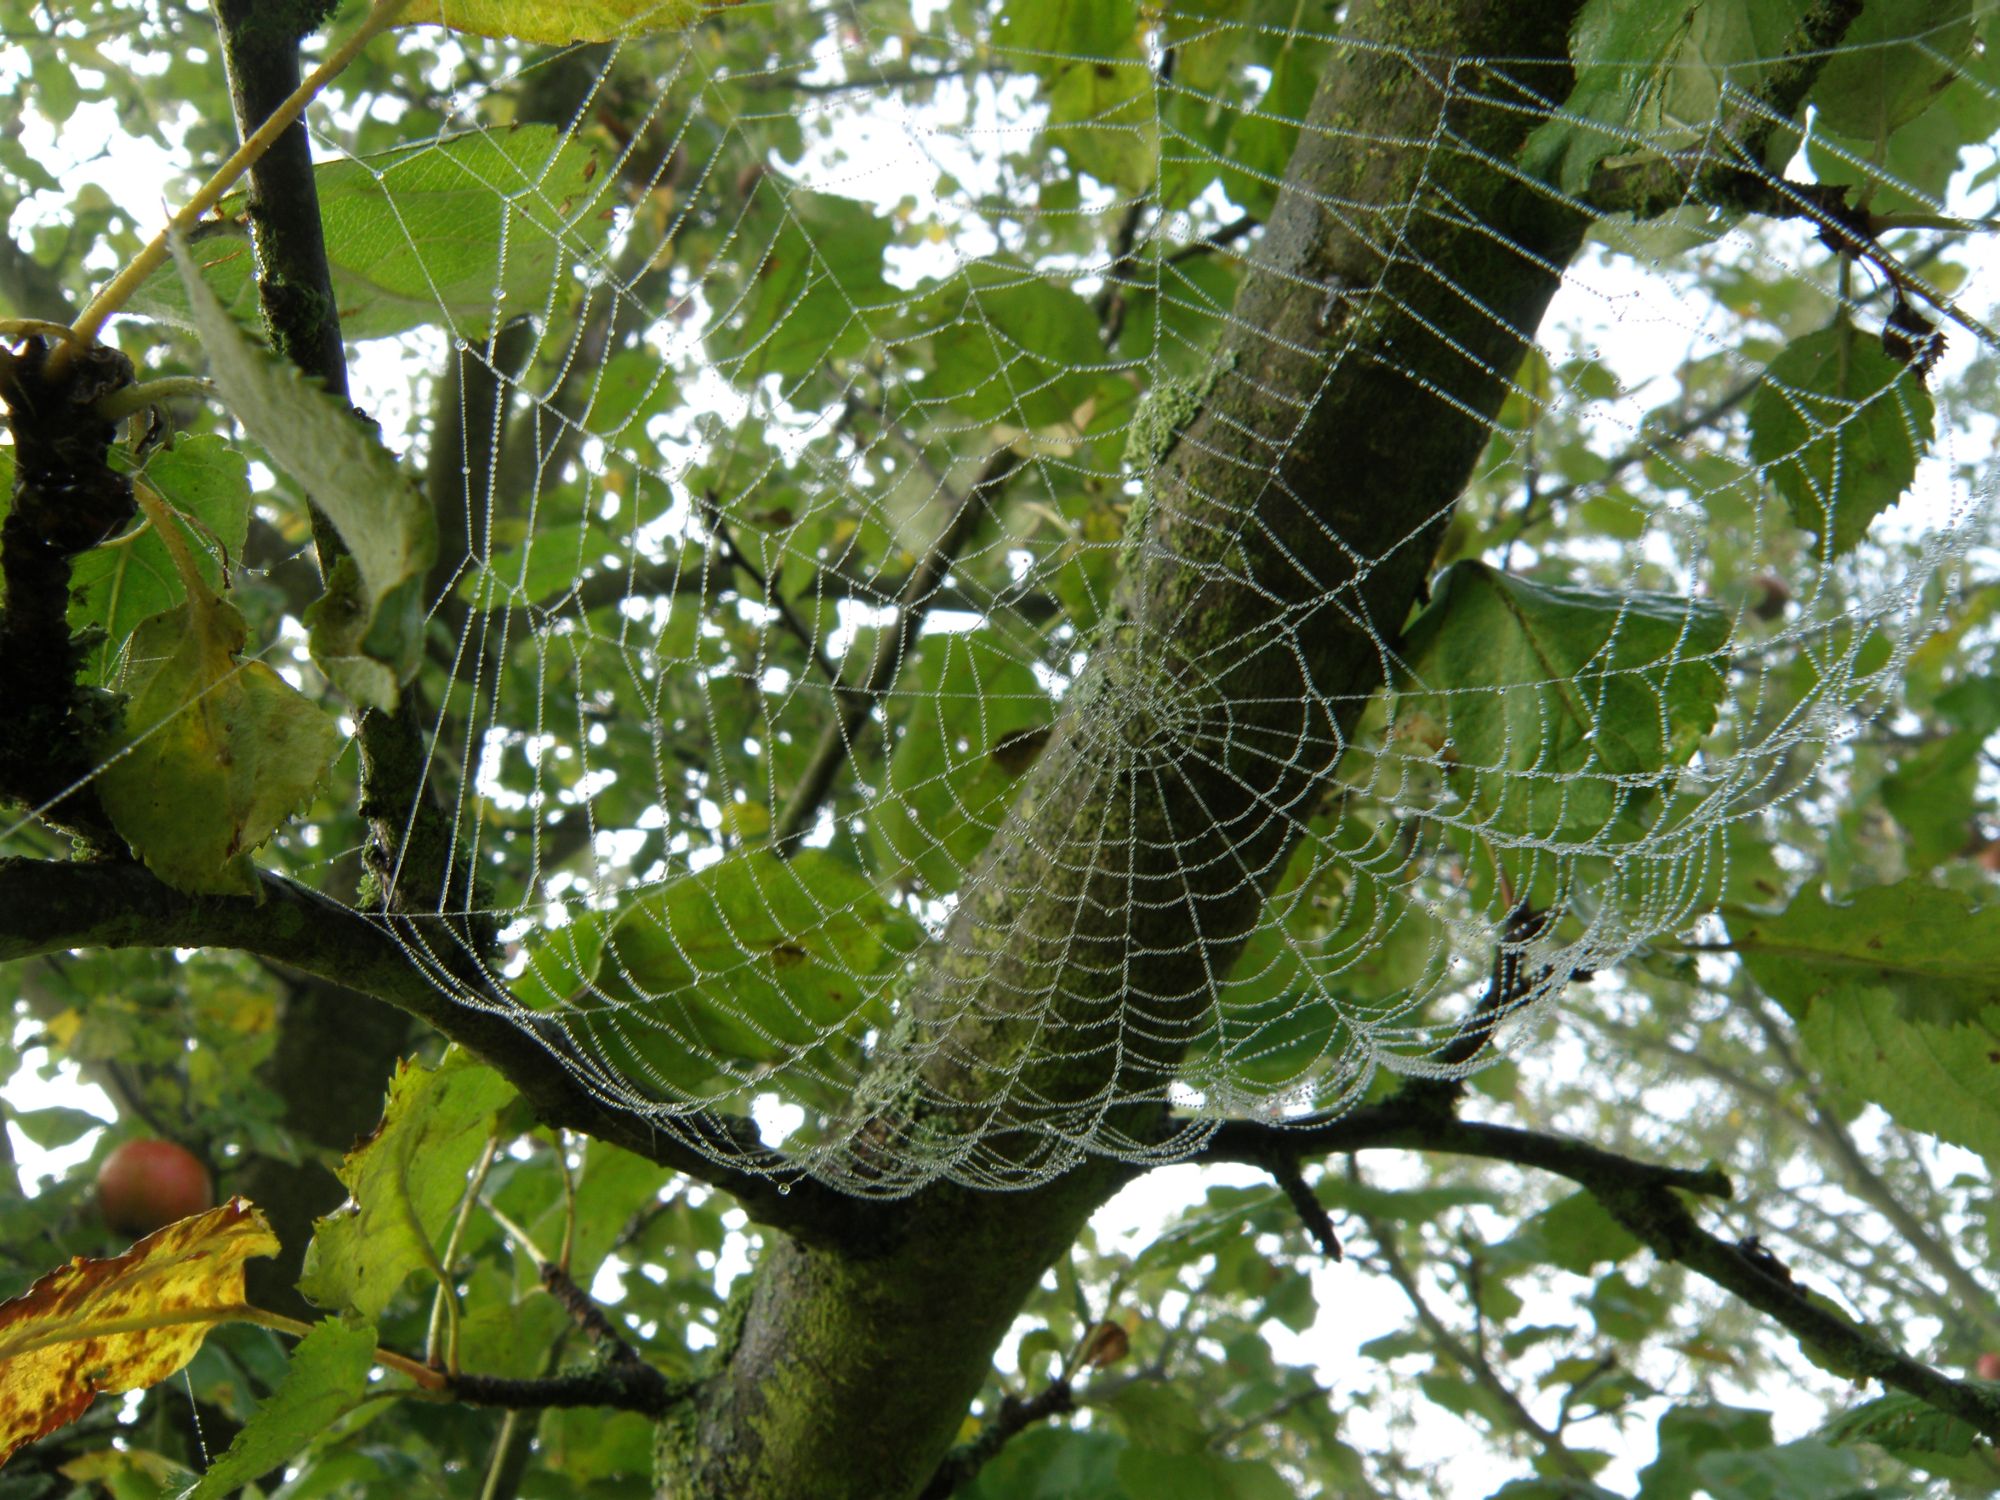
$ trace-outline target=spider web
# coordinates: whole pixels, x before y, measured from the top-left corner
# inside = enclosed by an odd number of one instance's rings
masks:
[[[462,982],[468,958],[597,1096],[655,1120],[749,1111],[800,1171],[864,1192],[901,1193],[936,1177],[1021,1187],[1093,1154],[1173,1156],[1222,1117],[1320,1118],[1361,1101],[1385,1074],[1455,1079],[1523,1040],[1572,981],[1690,932],[1721,901],[1769,902],[1804,870],[1776,847],[1844,794],[1843,742],[1887,704],[1983,525],[1990,420],[1949,400],[1980,342],[1957,325],[1935,372],[1881,353],[1891,289],[1870,265],[1838,262],[1808,225],[1745,220],[1695,204],[1658,220],[1602,220],[1518,367],[1439,559],[1455,563],[1413,620],[1371,617],[1355,584],[1378,563],[1335,536],[1287,564],[1324,585],[1248,637],[1170,655],[1187,621],[1110,619],[1125,570],[1175,565],[1150,518],[1149,485],[1202,399],[1259,378],[1216,357],[1244,275],[1282,264],[1263,229],[1318,76],[1360,63],[1448,71],[1248,6],[1135,12],[1086,48],[1069,21],[836,6],[808,12],[813,31],[750,47],[747,5],[688,34],[513,62],[501,83],[451,96],[429,144],[338,164],[391,211],[379,302],[348,311],[367,403],[392,415],[417,371],[450,362],[467,457],[443,520],[466,554],[433,609],[429,783],[480,886],[475,903],[389,872],[405,910],[492,922],[498,947],[449,955],[410,938],[412,959],[467,1004],[496,1004]],[[1160,954],[952,918],[1011,876],[986,850],[1028,836],[1065,877],[1165,862],[1186,882],[1213,882],[1218,836],[1182,768],[1227,778],[1274,759],[1311,768],[1315,792],[1219,836],[1238,878],[1274,888],[1226,967],[1189,931],[1171,995],[1127,987],[1109,1020],[1050,1022],[1012,1054],[971,1056],[989,1022],[1062,1012],[1066,993],[993,993],[1010,955],[1034,947],[1047,974],[1160,973]],[[1544,139],[1597,140],[1591,160],[1738,151],[1770,52],[1706,35],[1629,53],[1580,31],[1577,90],[1542,102]],[[1368,640],[1387,684],[1360,708],[1329,691],[1286,744],[1238,726],[1211,686],[1236,660],[1324,626],[1329,607]],[[1328,294],[1327,317],[1389,316],[1425,222],[1462,211],[1443,186],[1476,149],[1440,104],[1424,192],[1392,202],[1320,193],[1317,209],[1379,250],[1379,278]],[[1036,1072],[1085,1048],[1172,1054],[1174,1076],[1142,1087],[1194,1123],[1167,1141],[1134,1128],[1124,1072],[1086,1101],[1038,1098]],[[1966,188],[1919,180],[1830,132],[1785,141],[1794,169],[1941,215],[1963,210]],[[1903,45],[1975,106],[1992,105],[1966,19]],[[498,229],[469,264],[448,212],[409,184],[428,169],[478,186]],[[1332,339],[1263,442],[1272,477],[1352,346]],[[977,1078],[973,1128],[911,1129],[949,1066]],[[1796,348],[1824,331],[1879,377],[1829,394]],[[1462,62],[1444,93],[1456,111],[1521,108]],[[1591,87],[1638,73],[1652,80],[1608,118]],[[547,128],[512,113],[537,90],[565,101]],[[1360,120],[1340,128],[1354,148],[1408,149]],[[1945,307],[1983,315],[1977,276]],[[1865,471],[1907,463],[1887,500]],[[1144,822],[1105,787],[1165,808]]]

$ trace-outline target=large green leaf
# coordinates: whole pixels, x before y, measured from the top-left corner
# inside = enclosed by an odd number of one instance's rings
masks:
[[[1878,1492],[1864,1484],[1860,1467],[1852,1453],[1810,1438],[1765,1449],[1708,1452],[1694,1465],[1703,1487],[1714,1500],[1865,1500]]]
[[[1074,292],[1023,267],[997,260],[975,263],[931,294],[917,315],[928,330],[934,368],[924,390],[925,398],[946,400],[974,421],[1034,428],[1064,422],[1107,383],[1100,371],[1107,363],[1092,308]]]
[[[1869,0],[1842,37],[1842,46],[1827,59],[1809,96],[1821,122],[1830,129],[1863,142],[1878,143],[1932,106],[1974,45],[1976,8],[1972,0]]]
[[[1761,988],[1801,1019],[1819,996],[1851,985],[1887,990],[1913,1018],[1954,1022],[1978,1015],[2000,995],[2000,903],[1983,903],[1966,893],[1938,888],[1917,879],[1863,889],[1836,905],[1814,885],[1804,887],[1781,914],[1733,907],[1724,911],[1732,944]]]
[[[1602,591],[1536,583],[1466,560],[1441,574],[1432,601],[1407,632],[1397,684],[1396,726],[1399,739],[1435,754],[1458,785],[1470,818],[1503,835],[1600,841],[1623,830],[1676,766],[1688,761],[1713,723],[1725,682],[1716,658],[1729,638],[1728,620],[1716,606],[1691,597]]]
[[[1835,1417],[1822,1428],[1820,1436],[1837,1446],[1865,1442],[1892,1449],[1957,1457],[1969,1454],[1980,1437],[1976,1430],[1962,1419],[1946,1413],[1915,1396],[1898,1391],[1865,1402]]]
[[[1794,341],[1770,364],[1750,406],[1750,452],[1788,503],[1797,526],[1818,533],[1814,556],[1838,556],[1855,548],[1876,516],[1896,503],[1910,484],[1933,433],[1934,403],[1915,371],[1884,352],[1879,341],[1844,323]]]
[[[1139,18],[1134,0],[1039,0],[1035,3],[1005,6],[997,12],[994,39],[1010,65],[1053,77],[1075,62],[1086,62],[1118,52],[1131,41]]]
[[[1773,1432],[1770,1412],[1712,1404],[1673,1406],[1660,1416],[1657,1426],[1657,1457],[1640,1474],[1639,1500],[1692,1500],[1702,1482],[1696,1466],[1705,1454],[1764,1449],[1772,1444]]]
[[[436,1265],[442,1235],[467,1186],[468,1173],[493,1128],[496,1113],[513,1097],[513,1088],[495,1071],[452,1051],[435,1071],[407,1062],[391,1082],[384,1118],[371,1138],[346,1158],[337,1174],[353,1201],[346,1207],[318,1221],[299,1284],[302,1292],[323,1307],[358,1310],[366,1318],[378,1318],[412,1270]]]
[[[1293,1500],[1295,1493],[1275,1471],[1265,1465],[1230,1459],[1210,1452],[1170,1453],[1135,1445],[1127,1447],[1117,1461],[1117,1475],[1127,1494],[1155,1500]]]
[[[1537,128],[1523,147],[1522,164],[1532,173],[1572,193],[1586,192],[1599,165],[1696,144],[1723,108],[1725,90],[1738,98],[1755,91],[1772,59],[1784,57],[1798,18],[1796,0],[1693,0],[1679,4],[1632,3],[1628,0],[1589,0],[1579,15],[1570,39],[1577,80],[1560,114]]]
[[[1726,914],[1732,942],[1754,979],[1799,1021],[1801,1037],[1828,1082],[1885,1109],[1901,1124],[2000,1158],[2000,906],[1914,880],[1865,889],[1838,906],[1809,886],[1776,916],[1734,909]]]
[[[382,337],[437,322],[466,338],[484,333],[495,321],[540,308],[567,283],[569,266],[600,248],[610,227],[602,199],[613,180],[589,145],[548,125],[523,125],[505,130],[472,132],[363,158],[340,158],[317,165],[314,178],[343,335],[350,340]],[[207,285],[237,320],[256,321],[258,297],[245,201],[238,195],[225,200],[189,250]],[[198,327],[186,288],[170,268],[148,279],[134,298],[130,310],[181,326]]]
[[[1053,705],[1031,670],[987,631],[924,637],[910,680],[903,721],[889,765],[889,791],[869,825],[885,871],[897,880],[915,874],[936,896],[954,891],[996,829],[1016,784],[1031,764],[1053,717]]]
[[[1964,1021],[1944,1023],[1915,1019],[1887,987],[1849,984],[1818,997],[1798,1029],[1825,1079],[1858,1097],[1879,1105],[1903,1126],[1966,1147],[1991,1160],[2000,1159],[2000,1005],[1990,1005]]]
[[[1061,147],[1078,170],[1133,193],[1143,192],[1152,182],[1158,168],[1160,135],[1151,64],[1136,44],[1129,44],[1123,51],[1072,65],[1060,72],[1050,89],[1046,131],[1049,141]]]
[[[739,854],[641,897],[617,917],[598,957],[589,989],[573,999],[580,1026],[624,1077],[678,1100],[699,1100],[782,1068],[798,1072],[794,1084],[811,1092],[817,1080],[842,1094],[862,1032],[885,1019],[884,991],[920,937],[915,921],[885,901],[861,871],[822,851],[804,850],[788,861],[766,851]]]
[[[338,687],[362,704],[391,709],[420,660],[424,613],[423,582],[436,550],[436,523],[422,494],[380,442],[344,405],[310,382],[297,368],[247,336],[203,282],[184,243],[176,240],[174,252],[216,384],[243,428],[329,517],[347,550],[328,580],[326,594],[306,612],[314,659]]]
[[[1589,1274],[1598,1264],[1619,1262],[1639,1252],[1640,1242],[1615,1220],[1595,1197],[1583,1191],[1566,1197],[1525,1221],[1513,1235],[1491,1248],[1496,1264],[1521,1267],[1548,1265],[1577,1274]]]
[[[1129,1492],[1118,1481],[1118,1460],[1126,1445],[1123,1439],[1108,1432],[1042,1427],[1030,1429],[1006,1443],[993,1460],[981,1468],[974,1479],[955,1493],[963,1500],[1128,1500]]]

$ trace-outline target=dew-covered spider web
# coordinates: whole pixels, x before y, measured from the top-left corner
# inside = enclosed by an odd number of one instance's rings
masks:
[[[452,921],[393,925],[437,985],[540,1034],[598,1098],[661,1123],[748,1113],[795,1170],[862,1192],[900,1193],[937,1177],[1021,1187],[1093,1154],[1152,1158],[1187,1152],[1219,1118],[1323,1119],[1403,1075],[1454,1078],[1531,1039],[1568,986],[1697,935],[1720,904],[1772,904],[1811,873],[1787,848],[1848,795],[1847,742],[1896,703],[1912,655],[1957,614],[1960,565],[1988,536],[1992,278],[1971,220],[1990,210],[2000,96],[1984,11],[1931,6],[1915,35],[1855,30],[1834,44],[1804,105],[1776,104],[1805,7],[1778,0],[1584,6],[1573,83],[1555,68],[1363,40],[1331,6],[842,4],[726,8],[687,32],[549,52],[466,39],[439,47],[440,97],[357,126],[351,93],[309,115],[357,398],[427,480],[442,532],[422,669],[424,785],[475,888],[419,877],[412,805],[392,810],[405,839],[366,897]],[[1461,283],[1433,248],[1489,181],[1596,218],[1531,339]],[[1448,417],[1483,429],[1468,484],[1360,545],[1288,466],[1303,454],[1328,494],[1399,453],[1421,461]],[[1366,248],[1369,276],[1295,289],[1305,325],[1247,321],[1240,289],[1297,274],[1300,226]],[[1312,422],[1361,362],[1408,398],[1409,429],[1324,444]],[[332,893],[363,834],[334,818],[288,828],[266,856]],[[1436,101],[1423,133],[1313,100],[1343,74]],[[1315,140],[1345,161],[1415,155],[1414,187],[1298,176],[1294,155]],[[1185,507],[1157,490],[1202,470],[1208,406],[1227,410],[1236,480]],[[195,242],[213,283],[254,322],[243,233],[226,222]],[[1682,199],[1599,217],[1605,184],[1672,161]],[[1297,660],[1285,713],[1234,697],[1244,661]],[[1232,884],[1269,893],[1234,930],[1214,929],[1204,895]],[[1388,614],[1374,586],[1420,547],[1428,584]],[[1461,352],[1462,389],[1413,352],[1421,338]],[[1539,255],[1524,231],[1482,224],[1494,257]],[[319,683],[286,625],[269,651]],[[1523,123],[1511,155],[1486,146],[1501,115]],[[1316,678],[1331,633],[1357,667]],[[1218,598],[1262,601],[1218,631]]]

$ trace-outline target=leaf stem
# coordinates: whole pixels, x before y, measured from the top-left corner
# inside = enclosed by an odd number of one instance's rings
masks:
[[[451,1270],[458,1257],[464,1233],[500,1144],[496,1133],[488,1137],[463,1198],[440,1262],[441,1268],[426,1340],[426,1364],[436,1367],[440,1333],[446,1336],[445,1367],[454,1378],[459,1372],[460,1309]]]
[[[132,482],[133,495],[142,512],[165,548],[190,602],[214,597],[205,580],[201,575],[191,548],[176,522],[179,518],[179,512],[142,478],[134,476]]]
[[[262,124],[241,143],[172,219],[89,303],[68,330],[69,340],[51,353],[50,371],[58,374],[69,349],[91,345],[107,322],[166,259],[172,237],[189,232],[201,217],[215,207],[240,178],[294,122],[318,93],[348,66],[374,36],[391,26],[410,0],[376,0],[358,29],[335,49]]]
[[[105,421],[116,421],[155,405],[180,397],[193,397],[205,400],[214,398],[217,393],[214,383],[203,376],[169,376],[120,388],[96,402],[95,413]],[[54,325],[60,328],[63,337],[68,337],[71,331],[64,325]]]

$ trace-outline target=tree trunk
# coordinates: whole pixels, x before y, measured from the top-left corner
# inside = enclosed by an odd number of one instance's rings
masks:
[[[904,1070],[886,1069],[869,1096],[881,1127],[930,1141],[978,1138],[963,1170],[1022,1179],[1068,1164],[1050,1149],[1067,1134],[1148,1144],[1160,1126],[1166,1079],[1274,885],[1424,583],[1439,533],[1489,436],[1489,423],[1586,226],[1581,211],[1504,171],[1545,105],[1567,97],[1573,0],[1375,0],[1351,6],[1343,32],[1357,41],[1322,83],[1219,349],[1218,378],[1153,475],[1145,531],[1087,667],[1008,821],[969,880],[919,996]],[[1124,1174],[1099,1157],[1024,1193],[935,1184],[904,1206],[893,1241],[841,1251],[773,1235],[722,1339],[712,1377],[662,1434],[661,1493],[704,1500],[892,1500],[918,1491],[947,1448],[1017,1308]]]

